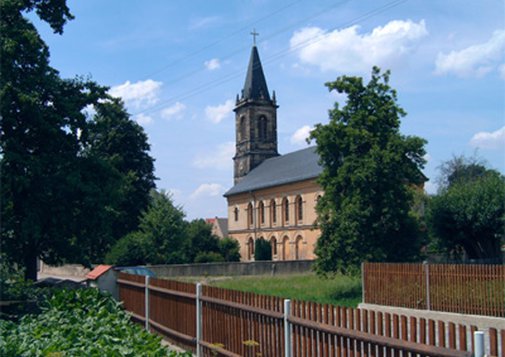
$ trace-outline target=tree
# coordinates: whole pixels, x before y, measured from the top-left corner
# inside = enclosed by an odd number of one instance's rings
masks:
[[[146,210],[150,199],[149,192],[155,188],[154,160],[149,154],[150,146],[143,128],[131,119],[120,100],[111,98],[95,105],[96,114],[90,123],[88,131],[88,142],[87,155],[95,156],[104,160],[119,173],[122,182],[118,187],[120,200],[116,208],[117,216],[113,221],[113,238],[116,240],[137,229],[141,212]]]
[[[196,262],[196,257],[201,253],[214,253],[219,254],[219,238],[212,233],[212,226],[201,219],[197,219],[188,223],[186,230],[186,257],[189,262]],[[210,257],[205,259],[211,259]]]
[[[238,241],[232,238],[228,237],[223,237],[225,238],[220,239],[218,244],[219,246],[219,250],[225,261],[230,262],[236,262],[240,261],[241,256],[240,255],[240,247]]]
[[[319,226],[322,231],[315,250],[317,255],[316,268],[318,272],[323,273],[356,269],[362,261],[402,261],[413,259],[419,251],[421,243],[417,223],[411,212],[413,186],[423,184],[423,175],[419,172],[425,162],[423,158],[425,140],[414,136],[405,136],[400,133],[400,118],[407,115],[398,104],[396,91],[389,86],[390,71],[381,74],[378,68],[374,66],[369,84],[364,85],[362,78],[345,76],[340,77],[334,82],[325,83],[328,88],[347,95],[347,103],[341,109],[337,102],[329,113],[330,121],[327,125],[317,124],[310,137],[316,140],[318,152],[323,169],[318,181],[325,193],[317,205]]]
[[[49,65],[49,50],[33,25],[23,14],[33,10],[58,33],[62,34],[64,23],[73,18],[64,0],[0,0],[0,31],[1,61],[0,90],[1,144],[0,161],[2,176],[1,189],[1,250],[17,263],[25,267],[25,278],[36,280],[37,257],[52,265],[67,261],[88,265],[101,259],[120,234],[126,233],[136,225],[138,212],[145,206],[146,191],[153,186],[152,160],[147,154],[148,147],[144,133],[128,119],[121,102],[111,99],[106,93],[107,89],[91,81],[78,78],[71,80],[62,79],[57,71]],[[97,107],[96,123],[86,115],[84,109],[89,105]],[[108,130],[114,127],[124,132],[114,137]],[[131,146],[121,155],[125,145]],[[137,200],[140,207],[132,207]]]
[[[436,247],[446,253],[457,253],[464,250],[470,259],[493,259],[501,262],[501,245],[505,236],[505,177],[496,171],[488,169],[482,164],[475,164],[475,160],[459,157],[445,163],[441,166],[442,176],[446,176],[448,185],[442,186],[438,194],[431,199],[429,206],[429,222]]]
[[[261,261],[272,260],[272,251],[271,244],[263,238],[260,238],[255,241],[255,245],[254,254],[255,261]]]
[[[139,229],[127,235],[116,242],[112,247],[106,257],[106,261],[110,264],[127,265],[152,264],[175,264],[188,262],[185,249],[187,238],[186,232],[187,222],[184,221],[184,213],[181,208],[174,205],[171,196],[163,191],[159,191],[151,190],[151,200],[147,209],[141,215],[139,225]],[[136,251],[133,255],[132,250]]]

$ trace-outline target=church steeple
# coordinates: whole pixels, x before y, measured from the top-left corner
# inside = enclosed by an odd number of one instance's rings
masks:
[[[277,149],[277,136],[276,113],[277,107],[275,96],[271,99],[256,45],[253,45],[244,86],[240,96],[237,96],[236,106],[234,110],[236,114],[236,154],[234,158],[234,180],[236,184],[253,169],[267,159],[279,155]]]
[[[252,48],[249,63],[248,69],[244,86],[242,93],[241,100],[265,100],[270,101],[270,97],[267,85],[258,52],[257,47],[254,45]]]

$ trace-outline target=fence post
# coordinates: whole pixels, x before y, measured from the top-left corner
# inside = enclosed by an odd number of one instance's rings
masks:
[[[484,332],[482,331],[475,331],[474,334],[474,342],[475,348],[474,357],[484,357],[485,350],[484,345]]]
[[[425,275],[426,283],[426,300],[427,310],[431,310],[430,295],[430,282],[429,269],[429,265],[428,261],[424,261],[423,263]]]
[[[196,353],[197,357],[201,357],[201,349],[200,342],[202,338],[202,314],[201,297],[202,287],[201,283],[197,283],[196,288]]]
[[[363,261],[361,264],[361,271],[362,289],[362,303],[366,303],[365,296],[365,279],[364,268],[365,264]]]
[[[290,315],[291,311],[291,303],[290,299],[285,299],[284,302],[284,339],[285,344],[284,349],[285,353],[284,356],[286,357],[290,357],[292,356],[291,349],[291,326],[288,319]]]
[[[145,278],[145,328],[148,332],[149,330],[149,309],[150,311],[149,304],[149,287],[150,277],[146,275]]]

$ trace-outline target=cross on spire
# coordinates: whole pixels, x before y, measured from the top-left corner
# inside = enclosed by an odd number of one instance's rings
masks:
[[[253,44],[256,45],[256,36],[259,36],[259,33],[256,32],[255,27],[251,33],[250,33],[253,37]]]

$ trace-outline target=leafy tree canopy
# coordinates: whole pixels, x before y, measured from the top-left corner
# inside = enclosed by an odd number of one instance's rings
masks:
[[[344,76],[326,84],[328,88],[347,95],[347,103],[341,109],[337,102],[329,113],[330,121],[327,125],[317,124],[310,137],[315,140],[323,169],[319,182],[325,193],[317,205],[321,235],[316,247],[317,260],[316,269],[321,273],[353,270],[363,261],[403,261],[411,259],[419,252],[420,238],[416,220],[411,213],[413,185],[422,185],[423,177],[420,171],[424,164],[425,140],[414,136],[405,136],[400,133],[400,118],[406,114],[398,104],[396,91],[389,86],[389,71],[382,73],[374,66],[369,84],[363,84],[363,78]]]
[[[65,0],[0,0],[0,90],[1,144],[0,161],[2,174],[1,197],[1,250],[25,268],[26,278],[36,279],[36,259],[41,258],[50,265],[67,261],[86,264],[100,260],[117,237],[116,231],[127,232],[131,227],[126,221],[136,222],[135,212],[131,207],[131,200],[137,199],[152,186],[152,174],[148,173],[153,160],[146,156],[148,148],[143,131],[129,122],[121,103],[107,97],[107,89],[89,80],[79,78],[71,80],[60,79],[59,72],[49,65],[49,50],[33,25],[24,15],[33,10],[58,33],[62,33],[64,24],[72,18]],[[135,148],[144,161],[141,168],[131,163],[137,159],[128,153],[124,160],[110,159],[122,150],[121,144],[132,140],[115,140],[109,153],[102,149],[108,135],[98,135],[115,126],[120,126],[125,132],[125,136],[138,139]],[[96,123],[92,125],[84,110],[89,105],[97,107]],[[119,165],[115,161],[125,161],[126,165]]]
[[[476,163],[475,159],[468,159],[461,156],[452,159],[441,166],[442,175],[447,183],[430,201],[428,218],[436,247],[446,253],[459,253],[463,250],[470,259],[490,259],[501,260],[501,252],[500,247],[505,237],[505,177],[498,172],[485,167],[483,163]]]

